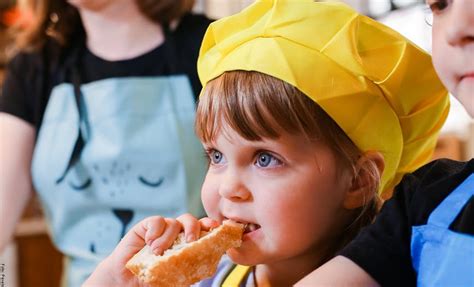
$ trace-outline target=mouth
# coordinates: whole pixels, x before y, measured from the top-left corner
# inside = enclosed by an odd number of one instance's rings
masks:
[[[253,232],[261,228],[261,226],[257,224],[252,223],[248,223],[244,225],[244,231],[243,233],[245,234]]]
[[[246,220],[231,218],[227,218],[227,217],[224,219],[228,219],[244,225],[244,230],[243,234],[245,235],[246,234],[251,233],[260,229],[261,227],[261,226],[255,223],[244,221]]]
[[[467,73],[461,76],[460,79],[460,80],[467,79],[474,79],[474,72],[471,72]]]

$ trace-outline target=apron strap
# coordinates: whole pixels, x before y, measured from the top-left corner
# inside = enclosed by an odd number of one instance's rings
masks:
[[[470,199],[474,194],[474,172],[445,199],[441,203],[431,214],[428,220],[428,224],[436,225],[436,226],[448,228],[455,219],[465,205]]]
[[[82,151],[85,145],[85,142],[81,126],[85,120],[84,116],[85,117],[82,104],[82,100],[83,96],[80,88],[81,82],[79,63],[80,59],[80,55],[82,55],[82,49],[78,49],[76,56],[76,60],[77,64],[71,69],[71,78],[73,86],[75,102],[79,118],[78,123],[78,134],[72,153],[69,158],[68,163],[65,169],[60,177],[56,180],[56,184],[61,183],[65,178],[68,172],[76,163],[79,159]]]
[[[251,270],[252,266],[236,265],[233,270],[229,273],[227,277],[224,281],[222,285],[222,286],[231,287],[236,287],[240,286],[248,275]]]
[[[73,151],[68,162],[67,166],[60,177],[56,180],[56,184],[61,183],[65,178],[68,172],[75,164],[79,159],[82,151],[85,145],[85,142],[81,125],[87,124],[85,112],[82,103],[83,96],[80,88],[81,82],[81,65],[80,65],[85,48],[85,44],[79,47],[74,53],[75,64],[71,67],[71,78],[73,86],[76,106],[79,115],[78,130],[78,136],[74,146]],[[165,39],[163,45],[166,61],[166,69],[169,74],[176,74],[177,57],[175,51],[175,45],[172,33],[167,25],[163,26]]]

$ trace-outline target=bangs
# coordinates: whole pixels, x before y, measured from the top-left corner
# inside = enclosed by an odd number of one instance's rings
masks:
[[[311,141],[319,141],[325,144],[332,150],[338,161],[337,169],[340,176],[344,172],[350,172],[355,178],[360,171],[357,167],[357,162],[364,154],[330,116],[315,102],[296,88],[289,84],[274,77],[257,72],[239,71],[226,72],[217,78],[207,83],[201,95],[197,109],[195,125],[196,133],[202,142],[206,144],[213,143],[219,134],[229,128],[236,132],[243,138],[250,141],[259,141],[263,139],[276,139],[283,133],[302,135]],[[378,209],[377,192],[380,180],[380,175],[376,164],[372,163],[362,167],[369,175],[369,183],[373,197],[369,197],[362,207],[354,212],[354,220],[350,223],[341,239],[335,247],[339,250],[355,237],[361,228],[372,222]]]
[[[325,113],[315,102],[291,85],[274,77],[257,72],[240,71],[225,72],[224,74],[208,83],[203,91],[198,105],[195,125],[197,136],[204,142],[211,142],[221,130],[225,124],[248,141],[258,141],[264,138],[275,139],[283,132],[294,134],[302,134],[312,140],[320,138],[321,132],[319,125],[321,115]]]

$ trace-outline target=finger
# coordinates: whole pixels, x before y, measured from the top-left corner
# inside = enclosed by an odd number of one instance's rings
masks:
[[[182,215],[177,218],[177,221],[180,222],[183,227],[185,235],[186,241],[187,242],[191,242],[196,240],[199,239],[200,235],[200,231],[201,227],[200,223],[197,218],[192,215],[188,213]]]
[[[130,245],[142,248],[145,243],[145,237],[147,230],[146,226],[148,218],[146,218],[141,221],[132,227],[130,231],[126,233],[124,237],[120,241],[118,246],[128,246]]]
[[[144,239],[147,245],[149,245],[157,238],[161,236],[164,231],[166,227],[166,222],[164,218],[160,216],[153,216],[146,219],[145,227],[146,231]]]
[[[140,250],[142,249],[145,244],[145,236],[147,229],[146,230],[147,219],[144,219],[132,227],[130,231],[126,233],[126,235],[122,238],[117,246],[114,250],[112,255],[117,259],[119,263],[124,265],[128,260]]]
[[[203,217],[205,218],[201,218],[199,221],[201,225],[201,229],[207,231],[211,230],[212,229],[216,228],[220,226],[220,223],[216,220],[212,219],[208,217]]]
[[[182,229],[182,224],[175,219],[165,218],[166,223],[166,227],[162,235],[151,243],[151,248],[154,254],[161,255],[164,251],[172,246],[178,235]]]

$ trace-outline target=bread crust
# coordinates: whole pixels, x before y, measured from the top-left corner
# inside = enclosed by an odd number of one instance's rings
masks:
[[[244,225],[227,220],[222,225],[201,237],[199,240],[189,243],[185,243],[184,236],[182,232],[174,244],[174,245],[161,256],[157,256],[153,254],[149,246],[146,246],[127,262],[126,267],[141,280],[151,286],[188,286],[211,276],[216,272],[217,266],[221,258],[225,251],[233,247],[240,247],[242,240]]]

